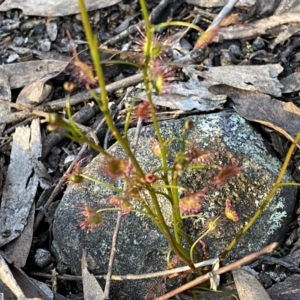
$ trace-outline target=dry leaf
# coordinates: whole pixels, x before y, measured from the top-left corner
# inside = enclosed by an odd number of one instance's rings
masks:
[[[0,6],[0,11],[7,11],[13,9],[21,9],[25,15],[29,15],[49,17],[70,15],[74,14],[78,14],[80,12],[77,0],[50,0],[46,1],[36,0],[5,0]],[[122,0],[85,0],[85,4],[88,12],[94,10],[111,6],[121,1]]]
[[[228,1],[229,0],[185,0],[186,3],[194,5],[201,7],[209,7],[207,8],[216,7],[222,7],[226,5]],[[239,0],[236,6],[250,7],[250,6],[254,5],[256,0]]]
[[[57,72],[62,72],[68,64],[68,61],[52,60],[45,60],[41,61],[33,61],[23,62],[12,64],[0,65],[0,73],[6,73],[9,79],[9,84],[12,89],[23,87],[36,80],[50,73]]]
[[[255,16],[256,18],[259,17],[270,15],[274,14],[273,13],[277,8],[281,0],[256,0],[256,1],[255,5],[252,6],[248,14],[248,18],[249,17]]]
[[[82,273],[83,288],[84,294],[84,299],[95,300],[103,300],[104,298],[104,293],[102,289],[94,276],[95,275],[90,274],[87,267],[86,254],[87,253],[83,252],[81,261]]]
[[[257,279],[248,272],[242,269],[236,269],[238,270],[233,270],[232,272],[240,300],[271,300],[271,299],[268,294],[264,288]]]
[[[1,71],[3,72],[0,72],[0,99],[9,102],[11,102],[11,89],[9,83],[9,79],[5,71]],[[4,104],[0,104],[0,119],[4,118],[4,116],[8,115],[10,112],[10,107]],[[4,131],[5,127],[5,125],[0,125],[0,136],[2,136],[2,132]]]
[[[228,66],[214,67],[208,68],[208,71],[192,71],[196,74],[210,81],[217,83],[224,84],[237,88],[250,91],[257,91],[279,97],[281,96],[281,88],[282,86],[277,78],[278,74],[282,72],[283,68],[278,64],[269,64],[265,65],[241,66],[230,65]]]
[[[293,103],[287,103],[274,99],[267,95],[256,92],[244,91],[223,85],[211,87],[211,90],[215,93],[227,94],[231,98],[234,103],[234,109],[243,117],[248,120],[257,122],[273,129],[285,136],[288,140],[293,141],[300,128],[300,109],[296,107]]]
[[[0,252],[0,258],[1,264],[3,268],[2,271],[4,271],[4,277],[1,277],[0,273],[0,278],[10,289],[18,298],[18,300],[42,300],[52,300],[53,296],[52,292],[48,288],[47,293],[44,292],[45,288],[45,284],[39,282],[38,285],[36,282],[38,281],[30,279],[26,273],[20,268],[7,259],[3,253],[4,252]],[[43,285],[43,288],[38,287]],[[52,296],[48,296],[49,293]]]
[[[195,109],[199,111],[212,111],[217,109],[221,109],[226,101],[227,97],[226,95],[217,95],[213,94],[209,91],[210,83],[203,81],[199,81],[197,76],[197,72],[192,68],[188,67],[183,69],[183,72],[191,78],[187,82],[183,82],[171,83],[166,86],[161,93],[152,95],[153,104],[174,109],[178,109],[184,111],[189,111]],[[145,92],[136,95],[140,99],[147,99]]]
[[[4,259],[0,253],[0,279],[14,294],[17,298],[24,297],[24,295],[21,289],[14,278],[9,268]]]
[[[300,4],[299,0],[281,0],[280,3],[275,12],[274,15],[282,15],[283,13],[290,12],[296,13],[297,11],[299,14],[300,10]]]
[[[226,27],[221,27],[212,41],[220,43],[225,40],[240,39],[247,39],[256,38],[257,36],[268,35],[270,34],[272,29],[276,27],[284,24],[295,23],[300,23],[299,11],[295,13],[291,12],[278,16],[276,15],[256,21],[250,23],[238,25],[234,25]]]
[[[53,72],[48,74],[47,74],[41,78],[38,79],[24,87],[19,94],[16,101],[17,104],[21,104],[26,107],[33,107],[38,105],[42,103],[47,100],[53,89],[52,85],[46,84],[47,82],[48,81],[58,75],[61,72]]]

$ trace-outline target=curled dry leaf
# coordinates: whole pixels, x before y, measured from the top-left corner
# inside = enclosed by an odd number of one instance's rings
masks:
[[[251,22],[246,24],[236,25],[225,27],[220,28],[218,32],[214,37],[213,41],[219,43],[225,40],[240,39],[247,39],[256,38],[257,36],[268,35],[272,34],[272,29],[276,27],[284,24],[295,23],[300,23],[299,12],[293,13],[295,12],[290,12],[279,16],[275,15],[270,17],[261,19],[257,21]]]
[[[52,85],[46,83],[48,80],[56,76],[58,72],[54,72],[46,75],[41,78],[36,80],[28,85],[24,87],[18,96],[16,103],[28,107],[33,107],[37,105],[42,103],[48,99],[53,89]]]

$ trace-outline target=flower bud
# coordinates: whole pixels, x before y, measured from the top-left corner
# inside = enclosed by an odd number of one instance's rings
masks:
[[[78,183],[82,182],[83,178],[83,177],[78,174],[69,174],[68,176],[67,174],[68,181],[72,182],[73,183]]]

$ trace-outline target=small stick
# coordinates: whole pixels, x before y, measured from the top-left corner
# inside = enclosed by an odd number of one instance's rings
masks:
[[[271,252],[279,245],[275,242],[267,246],[256,252],[254,252],[248,255],[241,259],[227,265],[213,272],[210,272],[197,278],[186,284],[164,295],[157,298],[155,299],[160,300],[165,300],[170,298],[199,284],[206,281],[215,276],[218,275],[237,269],[244,265],[248,264],[252,261],[258,258],[258,257]]]
[[[138,274],[116,275],[111,275],[111,279],[116,281],[135,280],[149,279],[152,278],[162,277],[174,274],[178,274],[178,276],[183,272],[189,271],[191,270],[189,266],[182,266],[184,267],[179,267],[174,269],[170,269],[162,271],[144,274]],[[198,268],[208,266],[216,264],[217,261],[218,263],[218,258],[214,258],[209,260],[193,264],[195,268]],[[73,275],[66,274],[62,275],[58,275],[56,279],[73,281],[82,280],[82,276],[77,275],[79,276]],[[37,276],[45,278],[52,278],[50,274],[46,274],[39,272],[30,272],[30,275]],[[106,279],[108,275],[93,275],[98,279]]]
[[[113,235],[112,241],[111,250],[108,267],[107,275],[105,284],[104,295],[104,299],[109,299],[110,285],[111,281],[113,264],[115,256],[116,248],[118,233],[120,228],[122,216],[122,211],[118,211],[116,224],[115,229]]]
[[[119,34],[107,40],[102,44],[104,45],[108,45],[112,46],[134,33],[138,32],[138,30],[143,28],[144,26],[144,21],[140,21],[140,22],[136,24],[131,26]],[[152,20],[157,15],[167,6],[170,1],[171,0],[161,0],[161,1],[152,11],[150,15],[150,20]]]
[[[5,120],[1,120],[0,124],[7,124],[17,122],[35,115],[41,116],[45,117],[47,115],[44,111],[58,111],[65,108],[66,104],[67,98],[57,99],[46,104],[42,104],[38,106],[34,107],[34,109],[26,107],[5,101],[0,99],[0,104],[7,105],[22,110],[21,112],[14,113],[8,116]],[[127,87],[139,83],[142,79],[142,73],[136,74],[107,85],[106,88],[107,92],[112,92],[121,88]],[[83,102],[88,101],[92,98],[89,91],[84,91],[70,97],[69,101],[71,106],[76,105]],[[96,94],[100,94],[99,88],[91,90]]]

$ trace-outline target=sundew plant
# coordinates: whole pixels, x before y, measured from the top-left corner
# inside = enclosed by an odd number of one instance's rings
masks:
[[[146,98],[129,109],[124,130],[120,131],[116,125],[109,109],[109,99],[106,89],[105,75],[102,68],[103,61],[101,61],[99,53],[99,44],[92,30],[83,0],[79,0],[82,20],[93,63],[91,68],[76,57],[72,70],[79,69],[80,79],[85,85],[103,115],[107,126],[116,141],[122,148],[127,158],[115,157],[91,140],[73,121],[68,103],[67,104],[68,121],[55,114],[48,115],[49,130],[54,130],[59,127],[65,129],[66,136],[75,141],[86,144],[91,148],[105,156],[106,160],[105,170],[108,176],[114,179],[122,179],[125,187],[121,190],[106,182],[100,182],[90,178],[78,168],[67,178],[74,183],[80,183],[84,178],[94,180],[99,184],[112,189],[112,194],[107,200],[108,207],[97,210],[90,207],[85,203],[82,208],[80,226],[84,230],[89,231],[96,230],[103,225],[102,211],[121,211],[125,214],[135,213],[134,202],[138,202],[142,208],[138,212],[148,216],[156,225],[159,230],[166,238],[170,246],[171,252],[193,269],[195,262],[202,259],[200,247],[202,239],[208,234],[216,230],[224,220],[238,222],[238,215],[229,199],[224,199],[224,213],[205,221],[205,229],[195,241],[183,230],[184,219],[191,217],[196,218],[200,216],[202,207],[209,192],[241,172],[241,167],[234,165],[227,165],[222,167],[215,165],[209,152],[186,140],[186,134],[193,126],[192,121],[187,121],[183,127],[181,136],[163,139],[152,98],[154,93],[159,93],[163,91],[170,71],[166,67],[164,51],[168,43],[163,39],[156,37],[156,29],[168,26],[187,26],[202,31],[197,25],[177,21],[156,25],[151,25],[145,0],[139,0],[145,27],[141,29],[144,36],[143,40],[139,42],[143,58],[141,63],[123,62],[135,66],[142,74],[144,88],[146,92]],[[147,118],[151,118],[155,132],[152,144],[152,151],[160,160],[160,168],[147,173],[136,159],[134,151],[128,143],[127,130],[133,113],[141,122]],[[186,192],[184,196],[180,197],[180,191],[185,189],[179,185],[179,179],[191,169],[203,169],[205,168],[216,168],[216,174],[210,185],[203,187],[198,191],[192,193]],[[228,247],[223,254],[224,257],[238,240],[260,215],[280,186],[284,185],[281,180],[295,146],[296,141],[292,146],[282,170],[274,187],[258,212],[243,229],[240,234]],[[172,205],[172,227],[168,226],[158,201],[158,197],[163,197]],[[180,142],[180,148],[171,164],[167,162],[168,155],[174,141]],[[67,91],[72,91],[72,84],[66,82],[65,87]],[[91,89],[98,84],[100,91],[100,95]],[[149,195],[149,199],[144,199],[145,189]],[[205,40],[210,40],[206,33]],[[111,61],[109,63],[121,63]],[[295,141],[299,139],[298,135]]]

